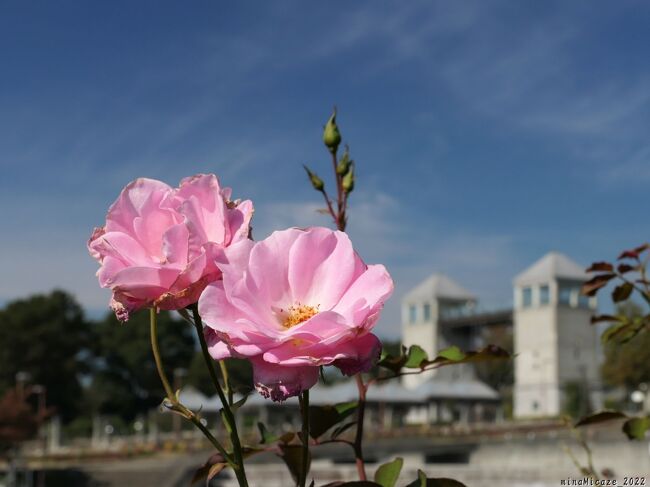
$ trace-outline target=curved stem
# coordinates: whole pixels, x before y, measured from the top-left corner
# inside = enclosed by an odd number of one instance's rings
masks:
[[[241,487],[248,487],[245,470],[241,445],[234,416],[220,383],[213,365],[214,360],[210,356],[203,331],[203,324],[196,304],[191,307],[193,315],[194,322],[205,363],[220,400],[223,406],[222,415],[230,436],[233,448],[233,452],[235,459],[235,466],[233,469],[236,476]]]
[[[155,308],[150,308],[150,333],[151,345],[158,374],[160,378],[167,397],[172,403],[177,402],[176,396],[166,376],[162,363],[157,338],[157,312]]]
[[[179,402],[174,392],[164,371],[157,338],[157,312],[155,308],[150,308],[150,333],[151,345],[158,374],[160,378],[168,400],[171,405],[170,409],[176,413],[180,414],[190,420],[206,437],[229,464],[234,469],[234,464],[231,457],[219,442],[201,422],[200,418],[193,412]]]
[[[301,435],[302,443],[302,463],[301,474],[299,480],[299,486],[304,487],[306,486],[309,464],[309,390],[307,389],[302,394],[300,398],[300,404],[302,416],[302,431]]]
[[[366,396],[367,388],[363,381],[360,373],[355,376],[359,394],[359,400],[357,410],[357,420],[355,440],[353,445],[355,454],[355,461],[359,477],[363,481],[367,480],[367,477],[365,469],[365,463],[362,450],[363,434],[366,400]]]

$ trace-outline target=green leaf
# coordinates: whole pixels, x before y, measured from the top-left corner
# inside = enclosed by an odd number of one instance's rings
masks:
[[[377,470],[374,477],[374,480],[383,487],[394,487],[399,477],[403,464],[403,459],[399,457],[394,460],[394,461],[381,465]]]
[[[634,288],[633,283],[625,282],[614,289],[612,293],[612,298],[615,303],[627,300],[631,294]]]
[[[504,349],[495,345],[487,345],[487,346],[477,351],[469,351],[464,353],[454,346],[448,348],[441,351],[435,359],[426,365],[431,364],[442,366],[464,363],[486,361],[484,360],[503,359],[511,359],[511,354]]]
[[[465,359],[466,355],[456,346],[451,346],[450,348],[444,349],[438,353],[438,357],[441,357],[448,360],[455,361],[460,361]]]
[[[650,418],[646,417],[639,417],[630,419],[623,424],[623,432],[627,435],[629,439],[634,440],[641,440],[645,439],[646,432],[650,427]]]
[[[309,409],[310,436],[315,439],[319,437],[327,431],[333,426],[342,421],[353,413],[356,409],[358,404],[355,400],[354,402],[339,403],[335,405],[317,406],[310,406]]]
[[[404,366],[407,361],[407,356],[403,354],[398,356],[394,356],[389,354],[382,354],[382,356],[378,362],[378,366],[391,370],[394,374],[398,374]]]
[[[287,466],[296,484],[301,477],[302,467],[302,457],[303,449],[302,445],[287,445],[281,444],[279,447],[281,453],[279,455],[283,460]],[[308,450],[308,456],[307,470],[308,472],[311,462],[311,454]]]
[[[624,418],[628,418],[625,414],[619,411],[611,410],[605,410],[582,418],[575,423],[574,427],[578,427],[606,422]]]
[[[426,353],[421,347],[414,345],[409,348],[407,353],[397,357],[389,355],[384,355],[377,365],[391,370],[395,375],[399,374],[402,367],[424,369],[430,365],[443,366],[469,362],[476,362],[497,359],[511,359],[511,354],[502,348],[495,345],[488,345],[482,349],[475,351],[462,352],[458,347],[454,346],[448,348],[441,351],[433,360],[429,360]]]
[[[627,321],[610,326],[601,334],[601,342],[605,344],[611,341],[615,341],[618,343],[624,343],[630,340],[639,333],[644,326],[643,322],[632,322]]]
[[[421,368],[422,364],[427,362],[428,358],[427,354],[420,346],[416,345],[411,345],[408,350],[407,359],[403,367],[410,368]]]

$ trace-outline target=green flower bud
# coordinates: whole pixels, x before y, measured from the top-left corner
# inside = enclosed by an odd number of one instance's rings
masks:
[[[353,161],[349,158],[349,151],[347,147],[343,155],[340,160],[338,165],[336,169],[337,174],[342,176],[346,174],[347,173],[350,166]]]
[[[303,165],[306,171],[312,185],[315,190],[319,191],[323,191],[324,189],[324,183],[322,179],[321,179],[314,173],[305,165]]]
[[[341,141],[341,136],[337,125],[336,124],[336,109],[334,109],[332,114],[329,119],[324,129],[323,136],[323,141],[325,145],[329,148],[331,152],[336,152],[337,149]]]
[[[344,176],[342,180],[342,187],[345,193],[348,194],[352,192],[354,188],[355,180],[354,172],[354,168],[352,165]]]

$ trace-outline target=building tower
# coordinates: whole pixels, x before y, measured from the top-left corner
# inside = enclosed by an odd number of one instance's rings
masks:
[[[599,396],[598,345],[596,330],[589,321],[596,307],[596,299],[580,295],[581,284],[588,278],[582,267],[563,254],[551,251],[515,278],[514,283],[514,335],[515,367],[514,416],[518,418],[550,417],[560,415],[565,404],[565,389],[573,387],[585,398],[590,398],[592,407],[598,407]]]
[[[433,274],[405,295],[402,301],[401,319],[402,323],[402,343],[407,347],[414,344],[421,346],[427,353],[430,358],[435,357],[438,351],[448,345],[440,332],[439,325],[440,320],[448,318],[464,316],[471,313],[476,303],[475,297],[461,286],[446,276],[439,274]],[[436,371],[431,371],[421,374],[404,376],[404,385],[412,389],[432,378]]]

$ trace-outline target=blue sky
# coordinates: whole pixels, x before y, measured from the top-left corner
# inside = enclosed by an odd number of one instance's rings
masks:
[[[341,130],[358,165],[357,189],[351,200],[350,234],[366,262],[387,264],[398,286],[377,331],[384,336],[398,335],[399,296],[435,270],[446,273],[477,294],[485,307],[507,306],[511,301],[511,277],[550,250],[561,250],[583,265],[648,240],[648,188],[650,184],[650,3],[639,1],[530,2],[438,1],[405,2],[191,2],[10,2],[0,5],[0,202],[7,213],[0,234],[0,299],[6,300],[58,286],[71,290],[92,313],[104,309],[109,295],[95,283],[96,265],[86,253],[85,242],[93,226],[101,224],[107,207],[127,182],[139,176],[155,177],[175,185],[181,177],[199,172],[216,172],[238,197],[252,198],[256,206],[255,233],[257,239],[286,226],[330,223],[314,211],[322,204],[305,180],[300,164],[307,163],[322,175],[328,175],[328,156],[321,143],[321,129],[333,104],[338,105]]]

